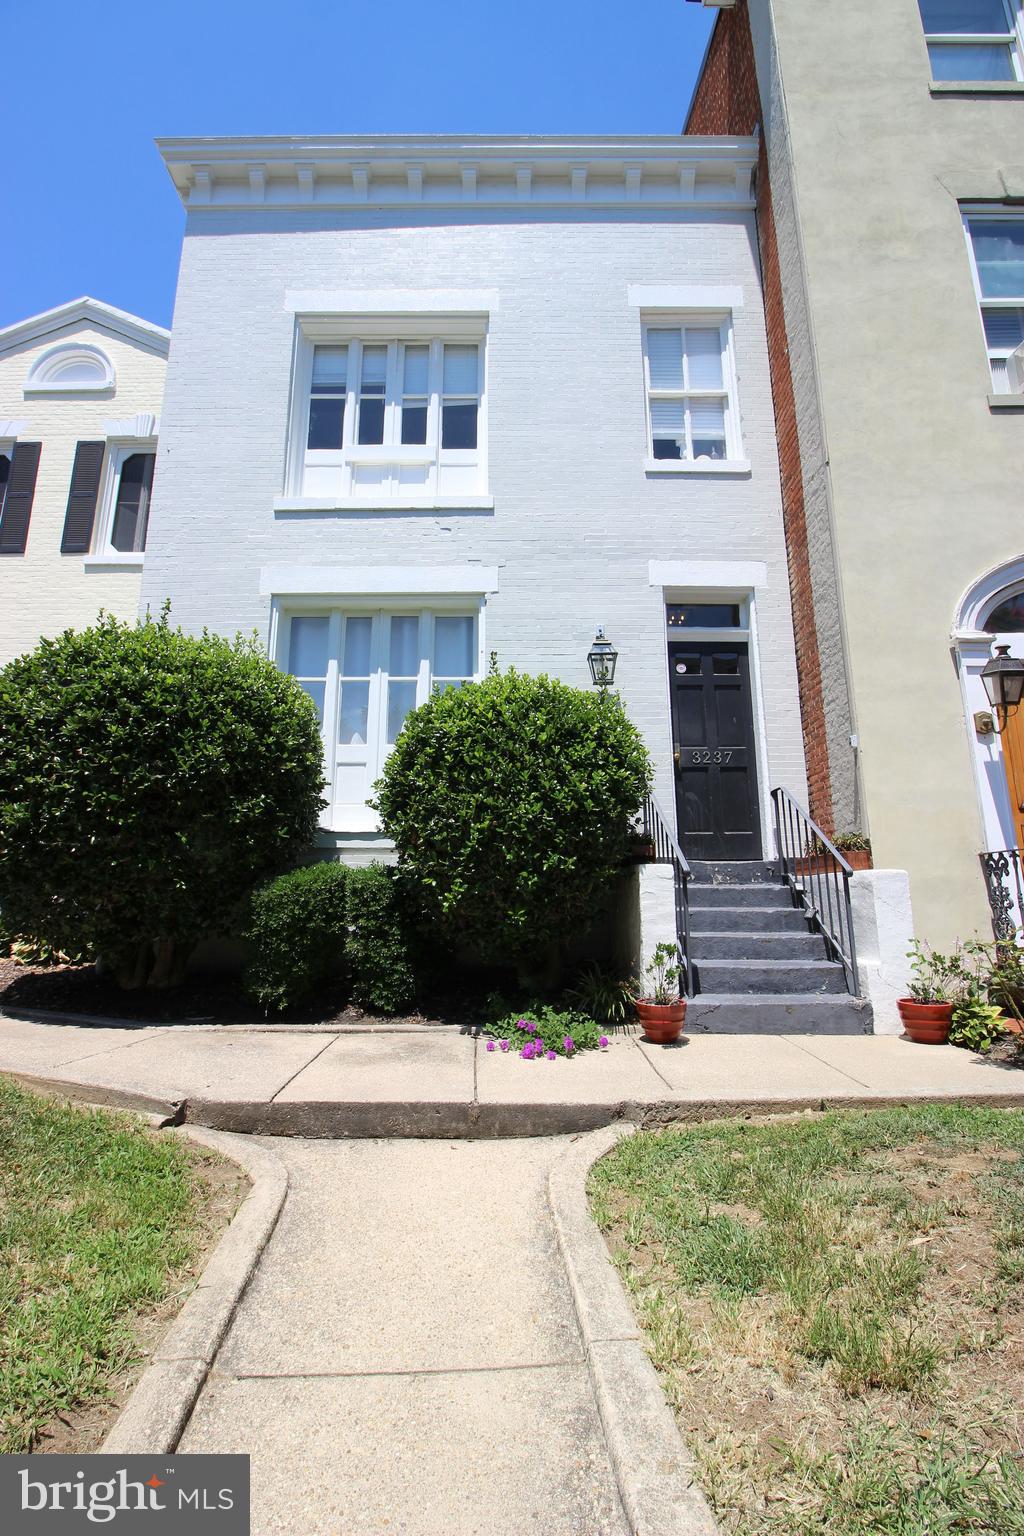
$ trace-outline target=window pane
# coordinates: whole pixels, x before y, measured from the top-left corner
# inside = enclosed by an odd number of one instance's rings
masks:
[[[304,677],[325,677],[327,670],[327,657],[329,622],[328,617],[295,617],[291,619],[289,643],[289,671],[294,675]]]
[[[684,443],[679,439],[663,437],[653,439],[653,455],[654,459],[679,460],[683,458]]]
[[[345,624],[345,635],[343,669],[343,675],[351,677],[368,677],[370,672],[370,659],[372,620],[369,616],[348,617]]]
[[[738,675],[740,670],[738,653],[733,652],[728,653],[715,653],[713,657],[713,674],[718,675]]]
[[[1011,50],[1007,45],[953,45],[930,43],[928,47],[933,79],[937,81],[1011,81],[1015,79]]]
[[[428,369],[429,349],[425,346],[406,346],[404,357],[404,383],[403,387],[405,395],[425,396],[428,391]]]
[[[440,616],[435,619],[434,636],[433,673],[443,677],[470,677],[474,669],[473,647],[474,633],[474,621],[471,617]]]
[[[446,345],[444,349],[443,372],[443,393],[447,395],[478,395],[478,365],[479,351],[476,346],[466,346]]]
[[[347,347],[327,347],[317,346],[314,350],[312,381],[312,389],[314,393],[343,390],[346,384],[348,351]]]
[[[342,684],[339,726],[339,744],[344,745],[365,745],[367,740],[367,729],[369,694],[369,683],[348,681]]]
[[[303,682],[299,684],[313,701],[317,709],[321,728],[323,724],[326,682]]]
[[[652,429],[655,435],[682,434],[684,429],[684,403],[680,400],[652,399],[650,403]]]
[[[477,401],[462,403],[444,403],[442,413],[442,447],[449,449],[477,449],[477,428],[478,406]]]
[[[673,604],[667,606],[667,621],[670,628],[690,627],[730,628],[739,626],[739,606],[735,604],[694,604]]]
[[[364,396],[360,402],[358,422],[358,443],[362,445],[378,445],[383,443],[384,417],[384,398],[368,398]]]
[[[383,346],[368,346],[363,348],[361,382],[361,393],[358,423],[358,443],[362,445],[377,445],[383,443],[384,429],[384,395],[387,359],[387,348]]]
[[[387,346],[367,346],[363,348],[362,361],[362,388],[365,393],[383,393],[386,375],[387,357]]]
[[[696,389],[713,389],[722,387],[721,334],[720,329],[686,328],[686,350],[689,387]]]
[[[1003,0],[918,0],[924,29],[928,33],[940,34],[949,33],[997,33],[1010,31]]]
[[[155,454],[131,454],[125,459],[120,472],[110,538],[112,547],[118,552],[131,553],[142,552],[145,548],[150,492]]]
[[[344,397],[328,398],[313,396],[310,402],[310,409],[307,445],[308,449],[340,449],[343,441],[343,423],[345,404]]]
[[[969,225],[973,242],[982,294],[987,297],[1009,297],[1024,296],[1024,219],[1000,221],[977,220],[972,218]]]
[[[416,681],[390,681],[388,687],[387,736],[387,744],[391,745],[395,742],[407,715],[416,706]]]
[[[402,409],[401,418],[401,443],[409,445],[426,444],[427,432],[427,405],[413,405],[405,404]]]
[[[694,437],[725,437],[725,414],[724,403],[719,401],[701,401],[690,403],[691,432]]]
[[[682,369],[682,333],[678,328],[670,329],[657,328],[647,330],[647,344],[651,387],[662,389],[681,389],[683,384]]]
[[[1006,348],[1012,350],[1024,341],[1024,309],[990,309],[982,312],[987,343],[992,348]]]
[[[1001,602],[992,612],[982,627],[985,631],[992,634],[1004,632],[1024,632],[1024,594],[1017,594]]]
[[[390,642],[389,671],[392,676],[403,677],[415,676],[418,672],[420,656],[419,637],[419,617],[414,616],[393,616],[390,621]]]

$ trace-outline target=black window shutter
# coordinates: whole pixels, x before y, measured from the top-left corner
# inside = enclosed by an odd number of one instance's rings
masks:
[[[14,449],[0,521],[0,554],[25,553],[41,448],[41,443],[18,442]]]
[[[105,446],[104,441],[79,441],[76,449],[61,546],[61,553],[87,553],[90,549]]]

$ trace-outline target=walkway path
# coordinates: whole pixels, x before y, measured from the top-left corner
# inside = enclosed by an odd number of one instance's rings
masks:
[[[566,1143],[541,1138],[528,1141],[274,1141],[273,1148],[289,1167],[290,1191],[280,1220],[207,1380],[179,1448],[183,1452],[252,1452],[253,1535],[326,1536],[528,1536],[626,1536],[624,1520],[545,1194],[546,1174]]]
[[[966,1098],[1004,1104],[1024,1104],[1024,1071],[997,1065],[958,1049],[915,1045],[899,1037],[693,1034],[673,1047],[650,1046],[634,1033],[614,1039],[609,1049],[566,1060],[529,1062],[485,1048],[485,1042],[449,1027],[335,1031],[284,1028],[102,1027],[0,1018],[0,1070],[67,1087],[94,1099],[147,1109],[214,1128],[255,1133],[318,1136],[524,1136],[593,1128],[623,1116],[640,1121],[699,1118],[722,1113],[930,1099]]]

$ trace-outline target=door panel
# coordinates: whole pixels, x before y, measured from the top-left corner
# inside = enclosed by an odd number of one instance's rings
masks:
[[[693,858],[754,860],[761,857],[761,833],[747,644],[718,641],[705,643],[669,644],[669,652],[678,826],[684,851]]]
[[[1014,823],[1016,847],[1024,849],[1024,704],[1008,717],[1001,739],[1003,756]]]

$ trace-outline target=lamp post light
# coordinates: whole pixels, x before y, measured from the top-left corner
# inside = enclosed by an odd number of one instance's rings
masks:
[[[1009,645],[997,645],[995,655],[986,664],[981,675],[987,694],[996,716],[993,726],[996,732],[1001,734],[1005,729],[1011,712],[1016,712],[1024,693],[1024,661],[1009,654]]]
[[[606,637],[603,626],[599,626],[587,657],[593,683],[603,692],[613,685],[618,653]]]

